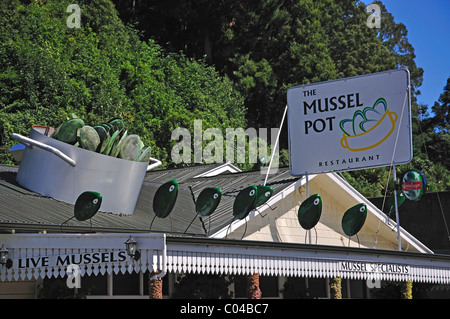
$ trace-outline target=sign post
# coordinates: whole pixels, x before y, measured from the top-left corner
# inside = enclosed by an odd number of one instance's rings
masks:
[[[396,217],[397,228],[398,246],[398,250],[401,251],[401,233],[399,215],[398,207],[397,190],[397,184],[396,167],[394,163],[393,167],[393,171],[394,187],[394,198]]]

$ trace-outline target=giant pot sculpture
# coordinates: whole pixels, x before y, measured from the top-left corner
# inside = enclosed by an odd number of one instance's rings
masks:
[[[100,211],[109,212],[116,214],[131,215],[135,208],[145,174],[149,170],[161,165],[160,161],[150,158],[151,165],[147,162],[142,162],[113,157],[81,148],[61,141],[50,136],[54,129],[42,126],[32,126],[29,138],[15,133],[11,136],[26,146],[17,176],[17,182],[22,186],[32,191],[74,205],[80,194],[86,191],[92,191],[100,193],[103,199]]]

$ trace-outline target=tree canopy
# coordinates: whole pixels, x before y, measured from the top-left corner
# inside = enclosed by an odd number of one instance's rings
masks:
[[[366,22],[368,15],[365,11],[365,6],[352,1],[273,0],[253,1],[223,0],[218,3],[205,0],[159,1],[129,1],[115,1],[121,17],[126,21],[134,23],[142,30],[147,38],[154,38],[160,43],[166,43],[167,48],[174,51],[182,50],[190,56],[199,58],[206,55],[206,60],[217,68],[223,74],[227,74],[237,85],[245,100],[248,125],[254,127],[275,127],[279,126],[285,104],[287,87],[386,70],[398,67],[395,56],[377,35],[377,31],[367,27]]]
[[[219,75],[217,71],[203,61],[190,58],[181,53],[168,53],[153,40],[141,41],[136,31],[122,23],[113,4],[109,0],[79,1],[81,12],[81,28],[70,28],[65,24],[70,14],[66,12],[69,1],[36,1],[29,2],[16,0],[1,3],[0,8],[0,114],[0,136],[3,149],[0,160],[4,163],[11,163],[12,159],[6,152],[11,144],[10,135],[15,132],[27,136],[32,125],[46,125],[56,127],[64,122],[73,113],[86,122],[96,124],[115,117],[122,117],[130,132],[140,135],[143,142],[153,148],[152,155],[170,166],[170,148],[176,142],[171,140],[171,131],[178,127],[192,129],[194,119],[204,120],[204,128],[211,127],[222,129],[230,127],[245,127],[245,110],[242,96],[227,77]]]
[[[172,167],[170,152],[176,141],[171,139],[171,132],[178,127],[186,128],[193,134],[195,120],[202,120],[202,129],[217,128],[224,134],[226,128],[269,128],[279,127],[286,101],[286,90],[292,86],[407,67],[411,74],[414,158],[412,162],[399,168],[399,173],[411,167],[421,169],[429,179],[430,190],[442,190],[450,188],[449,135],[449,82],[445,87],[442,95],[433,106],[419,105],[416,98],[423,80],[423,71],[415,62],[414,46],[408,41],[407,28],[401,23],[396,23],[381,1],[374,1],[381,8],[381,28],[370,28],[367,23],[369,16],[365,4],[357,0],[265,0],[261,1],[237,0],[208,1],[204,0],[78,0],[81,11],[81,28],[71,28],[65,23],[70,14],[66,11],[69,1],[43,0],[12,0],[0,3],[0,115],[1,163],[13,163],[8,151],[12,132],[27,135],[31,126],[36,124],[57,126],[73,113],[87,122],[100,122],[115,117],[122,117],[133,132],[140,135],[145,143],[153,147],[153,155]],[[389,167],[344,173],[344,176],[366,196],[380,196],[388,189],[393,189]],[[287,128],[284,126],[280,141],[281,163],[287,164]]]
[[[401,23],[396,23],[381,1],[374,1],[381,9],[381,28],[368,28],[367,21],[369,16],[365,4],[359,1],[313,0],[280,0],[250,1],[226,0],[214,2],[204,0],[156,1],[131,0],[127,1],[114,1],[123,20],[136,25],[145,39],[153,39],[165,44],[166,49],[176,52],[180,50],[193,57],[203,57],[221,73],[231,77],[244,97],[247,110],[246,120],[250,127],[278,127],[285,107],[287,88],[296,85],[371,73],[403,67],[408,67],[411,76],[414,158],[412,162],[399,168],[399,174],[412,167],[422,169],[430,180],[430,190],[441,190],[450,188],[449,182],[437,182],[437,175],[448,176],[450,167],[443,157],[448,158],[443,150],[448,148],[448,134],[444,131],[439,135],[433,120],[437,117],[442,118],[441,113],[435,111],[436,117],[426,118],[423,112],[428,106],[418,105],[416,97],[423,80],[423,70],[416,65],[414,48],[408,40],[408,29]],[[346,178],[366,196],[380,196],[393,188],[391,171],[386,167],[382,168],[342,173]],[[286,127],[279,144],[282,148],[287,148]]]

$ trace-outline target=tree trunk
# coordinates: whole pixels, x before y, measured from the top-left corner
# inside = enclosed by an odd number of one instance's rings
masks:
[[[342,299],[341,280],[341,278],[339,277],[334,277],[336,278],[332,278],[330,284],[330,298],[333,299]]]
[[[409,280],[405,282],[402,282],[401,287],[401,299],[412,299],[412,282],[413,281]]]
[[[247,276],[247,298],[252,299],[260,299],[262,294],[259,287],[259,273],[255,273],[255,274]]]
[[[162,279],[159,278],[155,279],[151,279],[150,277],[149,284],[149,299],[162,299]]]

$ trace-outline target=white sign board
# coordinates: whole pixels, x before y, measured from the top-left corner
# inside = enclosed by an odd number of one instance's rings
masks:
[[[287,91],[288,117],[290,171],[293,176],[339,171],[361,169],[406,163],[413,159],[410,106],[409,72],[405,69],[395,70],[336,80],[293,87]]]

